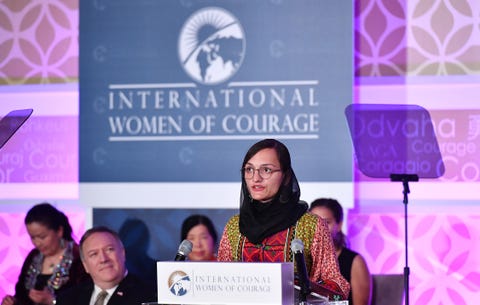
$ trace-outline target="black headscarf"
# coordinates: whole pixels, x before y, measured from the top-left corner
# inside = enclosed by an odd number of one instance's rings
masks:
[[[247,237],[250,242],[257,244],[261,243],[263,239],[274,234],[290,227],[295,224],[300,217],[307,211],[308,206],[304,201],[299,201],[300,197],[300,189],[295,175],[291,166],[290,156],[287,149],[282,143],[272,139],[266,139],[255,144],[247,153],[243,165],[255,154],[259,151],[266,148],[274,148],[278,155],[284,177],[281,185],[277,193],[270,202],[260,202],[251,198],[244,178],[242,173],[242,184],[240,200],[240,233]]]

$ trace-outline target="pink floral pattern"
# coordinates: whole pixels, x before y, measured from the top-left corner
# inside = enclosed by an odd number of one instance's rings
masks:
[[[61,83],[78,81],[78,1],[39,0],[30,1],[24,0],[11,0],[0,2],[0,32],[6,32],[0,35],[0,85],[35,83]]]
[[[355,75],[366,77],[413,75],[449,75],[476,74],[480,73],[480,30],[478,18],[480,7],[475,0],[436,0],[422,1],[356,0],[355,5]],[[0,36],[0,84],[45,83],[72,82],[78,80],[78,0],[63,1],[51,0],[9,0],[0,3],[0,30],[6,34]]]
[[[408,213],[410,286],[410,303],[414,305],[430,304],[434,305],[447,304],[475,304],[474,300],[478,300],[480,288],[480,271],[474,266],[478,266],[478,258],[480,254],[480,229],[478,225],[480,208],[466,209],[459,208],[453,217],[450,213],[423,214],[419,213]],[[352,248],[362,253],[372,273],[402,273],[405,265],[404,230],[404,214],[350,213],[348,221],[349,225],[348,231]]]
[[[436,0],[420,1],[362,0],[356,2],[355,27],[355,75],[366,77],[413,75],[455,75],[478,74],[480,70],[480,30],[478,18],[480,11],[480,7],[477,1],[471,0]]]

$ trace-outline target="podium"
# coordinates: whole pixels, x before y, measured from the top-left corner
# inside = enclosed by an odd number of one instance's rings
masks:
[[[287,305],[298,304],[298,291],[299,287],[295,285],[293,263],[262,263],[228,262],[190,262],[157,262],[157,281],[158,303],[147,303],[151,304],[185,304],[198,305],[202,304],[223,305]],[[349,302],[329,302],[328,297],[330,292],[327,288],[311,283],[312,291],[307,300],[307,304],[347,305]]]

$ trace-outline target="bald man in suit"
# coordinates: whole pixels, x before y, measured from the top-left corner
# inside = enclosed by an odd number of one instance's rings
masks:
[[[56,305],[97,305],[97,298],[102,294],[100,305],[125,305],[140,304],[143,302],[156,302],[155,290],[151,289],[152,285],[144,282],[133,275],[128,273],[125,266],[125,251],[122,243],[117,233],[106,227],[96,227],[88,230],[82,237],[80,243],[80,253],[82,261],[86,271],[90,274],[92,280],[72,288],[57,296]]]

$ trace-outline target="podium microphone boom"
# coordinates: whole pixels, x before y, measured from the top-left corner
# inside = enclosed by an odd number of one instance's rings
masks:
[[[301,299],[300,301],[305,301],[308,294],[310,294],[311,290],[310,285],[310,281],[307,272],[303,250],[304,250],[304,246],[303,242],[299,239],[294,239],[291,243],[291,249],[293,253],[297,269],[298,276],[299,278],[299,282],[301,289],[300,293]]]
[[[186,257],[191,253],[193,247],[192,243],[188,240],[186,240],[186,239],[182,241],[178,248],[177,253],[175,257],[174,261],[185,261]]]

